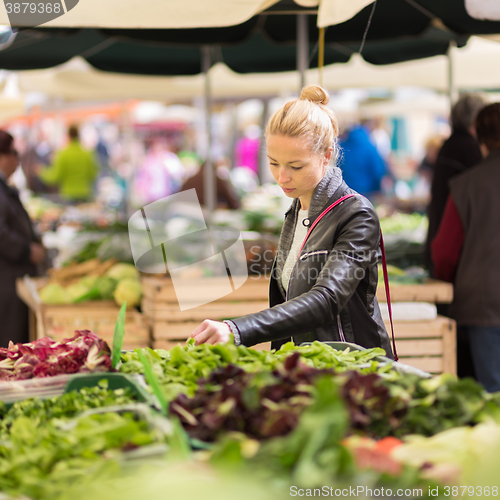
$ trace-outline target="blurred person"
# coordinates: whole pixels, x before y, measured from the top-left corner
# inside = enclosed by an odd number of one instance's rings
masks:
[[[46,252],[39,239],[35,236],[30,219],[19,198],[18,192],[6,183],[19,165],[18,153],[14,147],[14,138],[8,133],[0,129],[0,242],[0,277],[0,316],[2,324],[0,328],[0,344],[3,348],[8,346],[9,341],[16,343],[24,343],[29,341],[28,318],[28,308],[17,296],[15,283],[17,278],[27,275],[36,275],[36,266],[40,265],[46,258]]]
[[[77,126],[73,125],[68,128],[69,143],[65,148],[56,154],[52,165],[40,171],[40,177],[46,184],[58,186],[60,196],[65,200],[69,202],[86,202],[91,200],[94,183],[99,169],[92,153],[82,148],[79,139],[79,131]]]
[[[435,163],[431,188],[431,198],[427,213],[429,222],[427,238],[424,249],[424,264],[428,267],[430,277],[436,277],[431,254],[431,244],[436,235],[442,219],[445,207],[449,194],[449,181],[455,176],[468,170],[482,160],[482,155],[476,137],[476,132],[474,128],[474,121],[478,112],[487,103],[482,95],[473,93],[467,93],[460,96],[452,109],[450,119],[452,132],[450,136],[443,144],[439,152]],[[457,331],[457,374],[460,378],[465,377],[475,378],[475,372],[470,350],[467,332],[458,326]],[[438,304],[438,314],[449,316],[449,308],[447,304]]]
[[[112,176],[113,172],[110,166],[110,155],[107,147],[101,135],[99,135],[97,143],[95,147],[94,153],[99,165],[100,175],[103,176]]]
[[[253,172],[258,178],[259,170],[259,161],[260,139],[261,131],[259,126],[255,124],[246,126],[243,136],[236,144],[235,159],[235,167],[242,167],[247,168]]]
[[[377,116],[376,118],[368,119],[362,121],[362,125],[368,130],[370,139],[376,148],[381,157],[388,163],[392,149],[391,148],[391,140],[389,134],[383,124],[383,118]]]
[[[418,167],[418,171],[420,175],[424,176],[429,182],[432,182],[435,166],[437,161],[438,155],[443,145],[444,137],[437,135],[438,136],[433,136],[428,139],[425,144],[425,153],[423,158],[421,162]]]
[[[468,93],[462,95],[452,108],[450,120],[452,131],[451,135],[443,144],[439,152],[435,163],[431,188],[431,199],[428,209],[429,226],[425,248],[424,261],[428,268],[430,276],[434,277],[431,253],[431,244],[438,230],[449,194],[449,181],[455,176],[469,169],[481,161],[482,157],[473,124],[478,111],[486,104],[485,98],[480,94]]]
[[[339,165],[342,171],[344,180],[348,186],[360,194],[369,198],[380,193],[382,188],[381,184],[383,178],[387,172],[386,164],[374,145],[372,144],[367,131],[363,126],[355,125],[346,132],[341,139],[340,144],[342,148],[342,157]]]
[[[40,139],[43,133],[35,128],[31,132],[21,143],[18,148],[20,155],[20,163],[26,179],[28,189],[37,194],[55,193],[55,188],[49,186],[42,181],[39,176],[39,171],[44,167],[49,166],[52,155],[52,151],[50,150],[46,141]]]
[[[149,147],[137,173],[134,180],[134,188],[136,197],[140,204],[147,204],[156,201],[179,191],[185,178],[186,170],[183,164],[176,154],[172,152],[162,140],[157,138],[153,140]]]
[[[286,195],[294,201],[286,214],[276,257],[270,279],[270,309],[222,322],[205,320],[190,334],[197,344],[227,342],[233,334],[235,344],[249,346],[271,340],[273,349],[278,348],[292,338],[296,344],[308,341],[348,341],[367,347],[382,347],[389,357],[393,356],[376,297],[378,277],[377,266],[380,254],[380,227],[377,215],[370,202],[350,189],[343,180],[341,170],[336,166],[338,126],[336,117],[327,106],[329,98],[325,90],[317,85],[309,85],[302,90],[299,98],[288,102],[271,116],[266,129],[267,153],[271,172],[277,183]]]
[[[230,179],[227,169],[216,166],[215,165],[216,179],[217,208],[237,209],[241,208],[241,202],[235,188]],[[204,192],[204,168],[207,162],[204,162],[199,169],[197,173],[185,181],[181,187],[180,191],[184,191],[195,188],[196,192],[199,201],[201,205],[205,205]]]
[[[476,120],[477,138],[485,159],[472,168],[450,180],[450,193],[438,232],[432,243],[432,256],[436,278],[454,283],[454,297],[449,312],[469,340],[476,377],[490,392],[500,391],[500,291],[498,285],[500,281],[500,263],[498,257],[500,244],[500,102],[486,106],[478,114]]]

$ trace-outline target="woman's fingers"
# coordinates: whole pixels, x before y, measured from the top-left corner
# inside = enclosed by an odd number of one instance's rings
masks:
[[[189,336],[190,338],[194,338],[195,337],[206,329],[208,325],[208,321],[210,320],[205,320],[194,330]]]
[[[231,332],[227,324],[220,322],[209,320],[205,320],[191,333],[190,338],[195,338],[195,344],[199,345],[203,343],[207,343],[213,345],[220,343],[225,343],[229,341]]]

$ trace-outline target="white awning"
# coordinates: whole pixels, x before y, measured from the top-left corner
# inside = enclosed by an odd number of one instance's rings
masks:
[[[125,0],[81,0],[65,14],[43,25],[49,27],[88,27],[161,29],[219,27],[237,25],[242,23],[278,2],[278,0]],[[348,20],[374,0],[294,0],[300,6],[318,9],[318,26],[323,27],[340,23]],[[4,6],[0,10],[0,24],[9,25],[9,20]],[[68,6],[70,1],[65,0]]]

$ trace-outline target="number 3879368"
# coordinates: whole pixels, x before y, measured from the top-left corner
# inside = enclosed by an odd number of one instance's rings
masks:
[[[46,13],[50,14],[54,13],[58,14],[63,12],[62,6],[60,2],[35,3],[25,2],[20,3],[5,3],[6,10],[8,14],[27,14],[29,13],[34,14],[36,13],[41,14]]]

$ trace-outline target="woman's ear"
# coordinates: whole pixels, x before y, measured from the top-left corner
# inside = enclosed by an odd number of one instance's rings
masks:
[[[332,156],[333,152],[333,148],[331,147],[330,147],[325,154],[323,158],[323,165],[326,166],[330,163]]]

